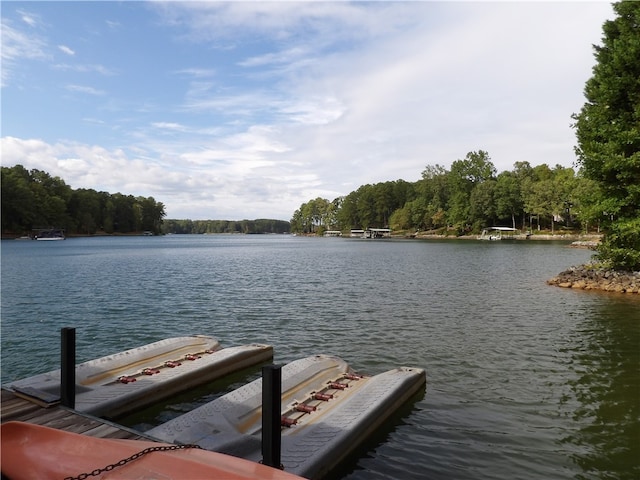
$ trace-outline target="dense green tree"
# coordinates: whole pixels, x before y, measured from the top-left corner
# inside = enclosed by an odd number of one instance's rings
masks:
[[[101,208],[100,194],[94,190],[86,189],[78,189],[73,191],[68,205],[69,214],[75,219],[75,231],[89,234],[95,234],[98,228],[102,224],[101,219],[102,215]]]
[[[162,225],[162,232],[176,234],[241,234],[288,233],[291,229],[290,223],[286,221],[270,219],[242,220],[237,221],[217,220],[212,220],[170,219],[164,221]]]
[[[596,226],[598,233],[600,230],[600,225],[602,218],[602,192],[600,191],[598,183],[590,179],[581,176],[576,178],[572,195],[571,213],[574,219],[582,225],[586,233],[590,227]]]
[[[164,205],[160,202],[156,202],[153,197],[138,197],[137,201],[140,211],[140,230],[155,232],[155,233],[160,232],[161,223],[163,218],[165,215]]]
[[[103,228],[105,232],[110,234],[114,233],[115,225],[115,204],[113,198],[109,196],[104,199],[103,216]]]
[[[93,234],[102,229],[108,233],[127,233],[139,231],[143,229],[159,233],[162,220],[165,215],[163,204],[155,201],[152,197],[144,198],[99,192],[89,189],[74,190],[58,177],[53,177],[45,172],[35,169],[29,171],[20,164],[13,167],[1,167],[2,189],[2,234],[20,234],[29,233],[36,228],[61,228],[71,233]]]
[[[309,233],[314,233],[320,228],[324,230],[333,228],[336,222],[335,217],[336,213],[335,208],[335,204],[326,199],[318,197],[318,198],[305,203],[294,213],[290,223],[294,232]]]
[[[112,197],[114,208],[113,219],[114,231],[120,233],[132,232],[137,230],[136,217],[134,209],[135,201],[134,197],[130,195],[125,195],[120,193],[116,193]]]
[[[360,187],[357,191],[358,196],[357,197],[356,209],[359,222],[362,228],[377,227],[375,220],[375,199],[373,186],[369,184]]]
[[[21,164],[13,167],[2,167],[2,231],[27,232],[34,228],[56,226],[60,228],[68,228],[73,223],[66,207],[72,191],[59,177],[52,177],[45,172],[37,170],[27,171]]]
[[[426,229],[432,229],[445,226],[446,221],[445,216],[441,215],[449,202],[450,192],[448,175],[449,177],[449,172],[442,166],[438,164],[434,165],[429,165],[422,171],[422,179],[416,183],[415,192],[416,199],[411,202],[410,209],[414,227],[421,230]]]
[[[31,177],[28,171],[21,164],[11,168],[2,167],[1,185],[2,219],[2,231],[5,232],[9,231],[22,233],[30,231],[34,226],[34,222],[36,213],[36,199],[31,187]]]
[[[533,172],[535,174],[524,182],[523,193],[524,207],[527,212],[536,216],[540,226],[540,220],[547,222],[553,234],[556,222],[567,222],[569,206],[573,204],[573,193],[575,175],[573,169],[556,166],[553,171],[544,165],[545,169],[536,167]]]
[[[494,225],[497,217],[495,194],[497,181],[490,179],[474,185],[469,198],[469,206],[470,220],[474,226],[473,230],[477,231],[481,230],[483,226]]]
[[[559,221],[567,227],[580,228],[580,221],[585,226],[598,227],[593,215],[595,198],[600,199],[599,190],[590,188],[593,184],[570,168],[557,166],[552,169],[544,163],[533,168],[528,162],[516,162],[512,171],[502,172],[497,176],[486,152],[469,152],[465,159],[453,162],[453,173],[438,165],[428,165],[422,173],[422,178],[413,184],[401,180],[361,186],[356,190],[331,202],[324,199],[316,199],[302,205],[295,213],[291,222],[292,232],[320,232],[319,227],[343,230],[358,228],[390,226],[393,230],[432,230],[454,226],[457,233],[477,232],[482,228],[495,225],[531,228],[533,218],[538,226],[554,230]],[[324,216],[316,216],[319,211],[329,212]]]
[[[554,171],[553,184],[557,201],[553,208],[555,218],[562,222],[568,227],[572,222],[571,211],[574,205],[578,203],[577,190],[578,178],[572,168],[567,168],[557,165]]]
[[[71,195],[71,188],[67,186],[63,180],[58,177],[51,177],[48,173],[35,169],[30,171],[31,180],[30,186],[35,198],[34,206],[35,210],[34,226],[39,227],[45,227],[58,226],[66,229],[70,227],[71,220],[66,211],[66,205]]]
[[[357,196],[356,192],[350,192],[347,196],[341,197],[340,208],[336,215],[336,218],[340,229],[344,229],[347,230],[355,228],[360,228],[357,212]],[[294,231],[292,226],[292,230]]]
[[[411,214],[409,204],[406,205],[398,209],[393,212],[390,218],[390,228],[397,230],[405,230],[411,228],[412,224],[411,218]]]
[[[602,45],[594,47],[596,63],[593,69],[593,75],[586,83],[584,91],[586,101],[579,114],[574,115],[577,140],[576,154],[586,177],[598,183],[603,195],[601,204],[603,215],[602,220],[608,230],[599,249],[600,258],[618,268],[640,270],[640,2],[624,1],[612,4],[617,17],[604,23]]]
[[[497,176],[494,195],[496,216],[500,219],[511,218],[512,228],[516,228],[516,218],[520,216],[524,209],[524,205],[522,199],[521,184],[516,173],[509,171],[504,171]]]
[[[403,228],[414,228],[418,230],[425,230],[433,228],[433,223],[431,219],[432,213],[432,206],[425,197],[419,196],[418,198],[406,203],[403,209],[406,209],[409,221],[409,225]]]
[[[496,171],[495,167],[490,160],[488,153],[482,150],[475,152],[469,152],[464,159],[453,161],[448,177],[449,181],[449,186],[451,193],[448,204],[448,216],[450,223],[456,225],[460,232],[466,231],[473,222],[473,217],[471,207],[471,193],[476,186],[495,177]]]
[[[527,189],[527,185],[530,184],[534,176],[534,170],[528,161],[518,161],[514,163],[514,168],[512,172],[516,179],[520,194],[521,209],[522,217],[522,225],[524,229],[527,224],[527,212],[524,205],[525,199],[525,193]],[[529,218],[529,228],[531,228],[531,218]]]
[[[302,206],[294,212],[290,221],[291,226],[293,232],[301,233],[305,233],[306,227],[303,216],[302,211]],[[175,233],[186,233],[181,231]]]

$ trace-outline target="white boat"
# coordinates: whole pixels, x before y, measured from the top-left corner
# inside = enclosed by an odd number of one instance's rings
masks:
[[[375,239],[384,238],[391,238],[391,229],[387,228],[367,228],[366,230],[354,229],[350,230],[350,237],[357,238]]]
[[[327,355],[317,355],[292,362],[282,367],[282,404],[281,461],[285,471],[308,478],[320,478],[351,452],[403,404],[425,387],[426,377],[424,369],[401,367],[370,377],[358,375],[340,358]],[[257,461],[261,458],[262,379],[258,379],[209,403],[150,430],[146,434],[165,442],[195,444],[203,448]]]
[[[364,238],[378,239],[379,238],[391,238],[391,229],[387,228],[370,228],[365,231]]]
[[[167,339],[76,365],[75,377],[76,383],[75,410],[99,416],[116,417],[146,406],[180,392],[206,383],[251,366],[268,361],[273,357],[273,347],[261,344],[254,344],[223,348],[215,338],[202,335],[195,335]],[[56,370],[10,383],[4,386],[19,395],[42,405],[56,403],[60,397],[61,370]]]
[[[517,229],[509,227],[491,227],[493,228],[484,229],[478,239],[482,240],[497,241],[507,239],[515,239],[518,231]]]

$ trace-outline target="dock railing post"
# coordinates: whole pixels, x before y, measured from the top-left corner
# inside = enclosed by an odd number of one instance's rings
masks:
[[[263,464],[277,468],[281,468],[281,369],[282,365],[268,365],[262,367],[262,448]]]
[[[60,392],[62,405],[71,408],[75,408],[75,379],[76,357],[76,341],[75,328],[65,327],[61,329],[61,381]]]

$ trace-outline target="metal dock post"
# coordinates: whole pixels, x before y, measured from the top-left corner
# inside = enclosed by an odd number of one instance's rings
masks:
[[[65,327],[61,329],[61,384],[60,388],[61,400],[61,405],[71,408],[75,408],[75,379],[76,357],[76,341],[75,328]]]
[[[282,365],[268,365],[262,367],[262,448],[263,464],[277,468],[282,468],[281,463],[281,384],[282,380],[281,373]]]

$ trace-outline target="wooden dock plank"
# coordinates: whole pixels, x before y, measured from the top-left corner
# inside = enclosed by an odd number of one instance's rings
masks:
[[[107,420],[81,413],[63,406],[57,405],[45,408],[15,395],[9,390],[1,389],[0,420],[3,423],[10,421],[18,421],[40,425],[61,430],[103,438],[140,439],[151,440],[141,432],[137,432],[127,427],[122,426]]]
[[[4,406],[2,406],[2,414],[0,418],[3,423],[7,421],[15,420],[20,419],[27,418],[32,415],[36,415],[42,409],[36,405],[23,405],[25,406],[17,407],[13,408],[5,414]]]
[[[2,422],[7,421],[13,418],[27,415],[30,413],[39,411],[42,407],[14,396],[10,397],[7,397],[3,394],[1,401],[0,418]]]

